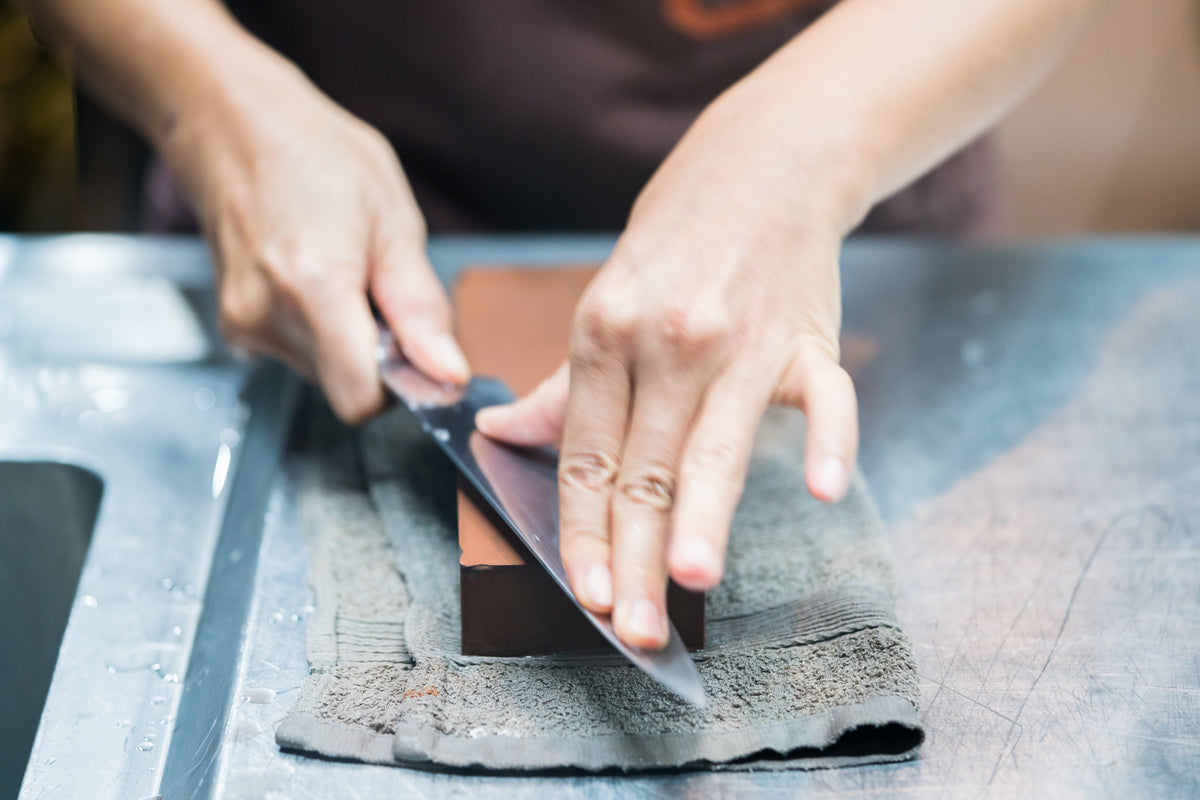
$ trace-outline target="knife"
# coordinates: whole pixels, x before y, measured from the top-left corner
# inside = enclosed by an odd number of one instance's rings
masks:
[[[556,452],[549,448],[516,448],[492,440],[475,430],[475,414],[484,407],[511,402],[515,398],[507,386],[498,379],[476,376],[463,388],[435,382],[416,369],[402,353],[392,333],[380,323],[380,342],[376,355],[383,383],[417,418],[422,427],[537,560],[595,628],[623,656],[669,690],[693,705],[703,707],[708,702],[701,679],[674,624],[669,622],[669,641],[663,650],[638,649],[623,642],[616,634],[609,614],[595,614],[580,604],[570,587],[559,550],[559,501]]]

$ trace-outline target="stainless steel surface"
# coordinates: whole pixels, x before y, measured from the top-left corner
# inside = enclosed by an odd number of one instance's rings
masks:
[[[708,702],[700,676],[673,622],[668,621],[669,639],[663,650],[650,650],[629,646],[618,637],[610,615],[594,613],[580,604],[571,588],[559,550],[559,499],[557,475],[558,455],[551,448],[519,449],[505,446],[480,434],[475,428],[475,415],[483,408],[515,400],[511,390],[500,380],[475,375],[466,386],[458,389],[431,381],[406,359],[392,334],[383,328],[377,357],[383,382],[420,422],[421,426],[485,501],[539,562],[582,614],[621,655],[688,703],[703,707]]]
[[[26,797],[136,797],[161,790],[155,776],[174,726],[214,726],[212,794],[227,798],[740,796],[989,797],[1180,797],[1200,795],[1200,429],[1200,239],[1076,241],[1007,247],[888,241],[853,243],[844,252],[846,354],[855,364],[863,428],[862,462],[888,528],[898,572],[898,614],[916,644],[929,737],[918,761],[897,765],[805,773],[533,778],[451,775],[309,759],[277,752],[272,728],[290,706],[306,673],[303,636],[313,597],[304,580],[308,560],[296,527],[293,473],[303,456],[292,450],[271,483],[248,616],[234,663],[234,703],[227,713],[158,724],[173,715],[183,671],[222,515],[219,500],[194,494],[196,482],[210,486],[221,430],[239,430],[236,395],[242,368],[220,361],[159,365],[15,365],[3,301],[21,251],[61,275],[65,255],[87,265],[108,261],[147,275],[165,258],[153,242],[71,239],[37,243],[0,238],[0,420],[0,460],[39,458],[84,464],[103,478],[106,491],[25,790]],[[585,261],[602,257],[612,240],[527,238],[435,241],[431,256],[444,278],[473,261]],[[176,328],[174,353],[185,352],[200,326]],[[157,398],[136,427],[127,420],[145,396]],[[204,257],[195,245],[186,252],[202,276]]]
[[[205,250],[196,241],[159,241],[97,236],[70,236],[35,239],[0,237],[0,460],[86,469],[104,484],[91,541],[71,545],[86,551],[77,589],[66,598],[70,614],[58,658],[22,789],[22,797],[139,798],[158,794],[162,769],[175,735],[177,714],[217,539],[246,444],[264,420],[238,397],[249,369],[228,359],[212,334],[211,270]],[[28,581],[44,585],[73,581],[65,542],[53,575],[26,551],[12,568],[28,570]],[[75,524],[68,506],[70,491],[40,498],[46,527],[61,537]],[[4,528],[0,535],[4,540],[26,533]],[[6,725],[5,749],[15,731]]]
[[[211,797],[222,747],[221,729],[236,698],[237,664],[253,599],[254,582],[270,490],[276,475],[292,415],[297,386],[276,367],[255,370],[242,388],[242,397],[251,414],[252,424],[245,426],[241,441],[241,452],[230,488],[211,562],[214,566],[206,586],[176,717],[188,723],[175,725],[172,744],[163,766],[160,790],[165,797]]]

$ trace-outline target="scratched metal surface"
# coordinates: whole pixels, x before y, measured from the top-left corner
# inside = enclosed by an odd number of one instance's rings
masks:
[[[225,797],[707,797],[736,796],[991,797],[1179,797],[1200,795],[1200,533],[1200,347],[1200,239],[1081,241],[1004,247],[892,242],[852,243],[844,258],[846,356],[859,386],[863,433],[862,463],[887,523],[898,572],[898,613],[915,644],[924,693],[923,717],[929,736],[918,760],[906,764],[808,773],[671,775],[635,778],[530,778],[459,776],[314,760],[277,752],[271,735],[304,678],[303,628],[313,600],[303,578],[307,561],[296,530],[293,486],[286,468],[275,482],[243,660],[238,703],[225,732],[218,795]],[[446,278],[465,262],[577,261],[602,257],[609,241],[512,239],[435,242],[433,259]]]

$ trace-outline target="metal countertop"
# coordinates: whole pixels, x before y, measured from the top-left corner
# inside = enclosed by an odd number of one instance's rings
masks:
[[[231,798],[420,797],[826,796],[905,797],[1112,796],[1200,796],[1200,532],[1200,370],[1200,238],[1085,240],[989,246],[891,240],[851,242],[844,253],[845,351],[860,393],[863,467],[884,515],[896,563],[899,618],[914,641],[923,688],[923,718],[929,736],[918,760],[897,765],[802,773],[679,774],[644,777],[517,778],[452,775],[315,760],[277,752],[272,735],[306,674],[302,635],[313,597],[303,579],[308,563],[296,527],[290,453],[270,481],[246,623],[237,647],[233,702],[220,730],[211,730],[211,784],[215,796]],[[430,246],[435,265],[447,280],[465,263],[589,261],[604,256],[611,238],[522,238],[437,240]],[[24,796],[65,797],[76,754],[46,750],[56,733],[45,717]],[[80,596],[120,599],[117,576],[86,571]],[[110,787],[143,785],[173,799],[173,786],[111,775],[97,796],[132,797]],[[138,606],[145,615],[173,600],[162,589]],[[77,602],[67,637],[82,624],[76,617],[99,609]],[[205,570],[191,570],[187,580],[202,588]],[[132,241],[123,258],[137,258],[139,244]],[[180,716],[174,730],[197,724]],[[146,769],[131,758],[122,769]],[[42,762],[57,754],[57,769]]]

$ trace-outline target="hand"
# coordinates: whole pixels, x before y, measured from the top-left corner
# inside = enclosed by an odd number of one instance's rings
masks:
[[[780,162],[771,129],[732,98],[706,112],[652,179],[635,204],[628,227],[576,308],[569,362],[517,404],[481,411],[476,422],[483,433],[520,445],[560,442],[561,550],[576,597],[590,610],[612,614],[617,634],[631,645],[658,649],[667,641],[665,594],[668,575],[685,588],[707,591],[721,580],[730,524],[742,491],[757,424],[769,403],[794,404],[808,416],[805,477],[812,495],[831,502],[844,496],[857,449],[856,399],[850,378],[839,365],[840,290],[838,268],[840,242],[854,215],[840,211],[839,194],[805,178],[827,168],[818,158],[810,170],[801,159]]]
[[[469,367],[452,335],[450,307],[425,255],[425,226],[395,155],[384,137],[328,100],[284,62],[269,61],[265,67],[253,63],[236,91],[173,130],[164,152],[189,189],[209,238],[218,273],[221,328],[231,343],[280,358],[307,377],[318,380],[338,416],[351,423],[362,421],[383,407],[384,397],[374,356],[378,335],[367,297],[373,298],[408,356],[418,367],[436,379],[461,383],[469,378]]]

